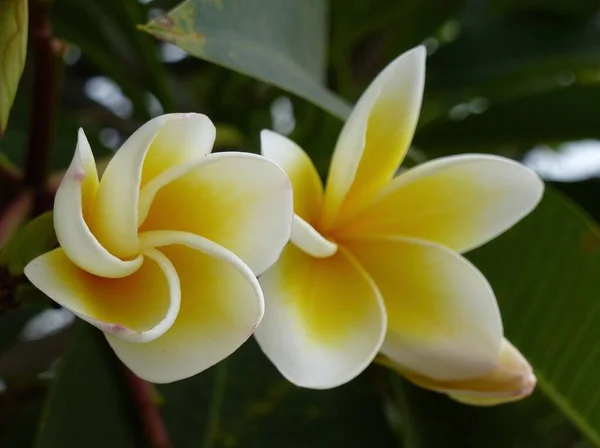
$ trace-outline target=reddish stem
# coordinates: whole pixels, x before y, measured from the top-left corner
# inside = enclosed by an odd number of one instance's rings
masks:
[[[126,380],[130,389],[133,402],[138,411],[145,435],[152,448],[173,448],[165,425],[153,399],[151,385],[138,377],[125,366],[124,367]]]
[[[38,1],[33,4],[31,18],[32,42],[32,52],[34,69],[33,90],[33,99],[30,126],[28,150],[26,160],[24,174],[24,184],[33,190],[35,195],[35,211],[39,213],[45,210],[43,197],[52,145],[52,134],[58,96],[58,81],[56,47],[50,21],[49,2]]]
[[[26,190],[21,193],[9,203],[7,207],[0,215],[0,248],[2,248],[16,230],[27,218],[32,208],[32,196],[31,192]]]

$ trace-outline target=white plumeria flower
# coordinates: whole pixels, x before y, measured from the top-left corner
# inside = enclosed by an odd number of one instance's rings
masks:
[[[256,277],[276,261],[289,238],[293,216],[291,183],[281,168],[260,156],[235,152],[211,154],[216,128],[206,116],[198,114],[172,114],[158,117],[148,122],[132,135],[115,155],[99,181],[93,154],[84,133],[80,130],[75,156],[57,191],[54,208],[54,223],[60,247],[33,260],[25,269],[25,274],[34,285],[58,303],[102,330],[119,358],[141,378],[158,383],[170,382],[197,374],[228,356],[252,335],[264,314],[264,299]]]
[[[503,337],[502,321],[493,291],[483,275],[460,254],[488,242],[520,220],[534,208],[543,194],[543,183],[534,172],[520,164],[504,158],[486,155],[459,155],[435,160],[394,176],[409,147],[418,119],[424,85],[426,50],[420,46],[395,59],[378,76],[361,97],[342,130],[335,149],[325,190],[308,156],[294,142],[269,130],[262,133],[262,154],[285,169],[293,184],[295,216],[291,239],[278,262],[259,278],[268,310],[255,336],[262,349],[284,376],[297,385],[318,389],[335,387],[349,381],[366,368],[379,351],[400,367],[432,382],[458,381],[487,375],[498,367]]]

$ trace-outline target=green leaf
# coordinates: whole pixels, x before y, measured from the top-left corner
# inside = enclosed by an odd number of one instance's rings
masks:
[[[426,132],[442,146],[445,141],[445,135],[451,127],[463,136],[461,140],[473,149],[474,144],[466,122],[486,122],[486,130],[476,128],[477,138],[484,137],[488,148],[497,139],[519,139],[528,123],[528,114],[538,112],[538,106],[529,106],[531,100],[540,106],[546,92],[552,114],[560,114],[560,104],[552,105],[556,101],[564,101],[571,91],[567,86],[579,86],[572,91],[573,98],[570,103],[578,104],[578,90],[587,85],[598,85],[597,69],[599,62],[600,23],[584,10],[589,9],[589,2],[571,1],[569,11],[566,2],[515,2],[511,0],[502,5],[491,5],[498,2],[470,2],[456,26],[462,31],[454,42],[442,46],[429,57],[427,63],[427,82],[420,126],[428,125]],[[582,106],[567,112],[563,108],[561,116],[567,120],[559,126],[546,124],[546,131],[550,134],[558,132],[571,133],[581,128],[575,121],[586,121],[587,112]],[[478,115],[485,107],[477,106],[478,112],[457,124],[447,120],[455,106],[466,108],[475,99],[490,106],[488,111]],[[536,124],[530,133],[543,134],[544,129]],[[519,125],[518,118],[510,116],[513,111],[525,120]],[[462,143],[451,141],[452,149]],[[436,133],[437,125],[441,125],[440,134]],[[495,128],[487,126],[493,120]],[[494,110],[499,108],[501,112],[495,115]],[[520,107],[526,107],[521,113]]]
[[[28,0],[0,0],[0,138],[4,134],[12,105],[24,67],[26,57],[28,29]]]
[[[350,98],[357,98],[372,79],[391,61],[404,52],[424,42],[427,38],[431,38],[443,24],[457,14],[466,1],[462,0],[406,0],[400,1],[354,0],[350,2],[346,0],[331,0],[332,31],[330,55],[336,82],[336,90],[342,92]]]
[[[471,253],[469,257],[488,279],[494,289],[501,308],[506,335],[526,356],[534,368],[538,379],[538,387],[596,446],[600,446],[600,391],[598,384],[600,365],[598,329],[600,325],[600,234],[596,225],[571,201],[549,189],[536,210],[519,224],[500,237]]]
[[[237,446],[247,448],[328,448],[332,447],[361,448],[372,446],[379,448],[397,447],[397,441],[386,423],[376,390],[377,384],[369,371],[350,383],[336,389],[320,391],[298,388],[283,378],[269,362],[254,341],[250,340],[229,358],[209,370],[189,379],[158,387],[164,399],[163,415],[174,445],[178,448],[224,448]]]
[[[418,130],[414,142],[416,146],[433,154],[445,154],[461,152],[494,152],[498,150],[528,149],[533,145],[543,142],[552,142],[596,138],[600,138],[600,128],[594,114],[589,112],[597,108],[600,101],[600,85],[581,86],[577,85],[545,93],[535,94],[508,101],[491,103],[489,109],[481,114],[472,114],[460,121],[451,121],[444,118],[427,124]]]
[[[325,71],[325,47],[327,36],[327,4],[321,0],[239,0],[186,0],[166,16],[151,22],[141,28],[157,37],[175,44],[192,55],[242,73],[288,91],[316,104],[340,118],[345,118],[350,110],[348,104],[323,86]]]
[[[560,413],[539,390],[528,399],[515,403],[489,408],[482,408],[463,405],[452,400],[443,395],[418,388],[392,373],[392,383],[395,389],[399,415],[401,419],[400,429],[403,437],[403,448],[443,448],[450,447],[473,448],[562,448],[582,440],[581,435]],[[469,422],[469,430],[463,430],[465,422]]]
[[[134,431],[136,423],[122,375],[122,367],[108,346],[100,331],[85,323],[77,322],[79,327],[66,354],[62,360],[41,421],[35,448],[107,448],[128,448],[135,447],[139,441]]]
[[[47,212],[37,217],[18,230],[0,252],[0,264],[6,265],[10,274],[14,276],[22,274],[25,267],[28,263],[36,257],[52,249],[57,243],[56,237],[53,224],[53,216],[52,212]]]

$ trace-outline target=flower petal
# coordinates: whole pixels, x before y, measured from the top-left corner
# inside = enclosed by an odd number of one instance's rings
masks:
[[[141,184],[142,186],[168,169],[211,153],[216,136],[216,129],[213,123],[206,115],[193,113],[169,115],[173,118],[168,121],[155,137],[144,159]]]
[[[426,50],[422,45],[403,54],[390,63],[377,77],[362,95],[340,134],[332,159],[325,192],[324,216],[321,224],[324,229],[331,229],[340,215],[344,216],[373,195],[387,182],[391,179],[407,152],[417,124],[424,87]]]
[[[529,396],[535,388],[537,381],[531,366],[523,356],[508,340],[504,338],[498,367],[486,376],[470,381],[462,387],[456,387],[452,389],[446,388],[445,392],[454,399],[465,404],[484,406],[488,406],[513,402]]]
[[[470,378],[485,374],[494,368],[498,359],[502,337],[502,325],[498,308],[492,289],[481,273],[464,258],[440,245],[423,241],[400,238],[383,238],[341,241],[340,244],[349,248],[372,278],[381,292],[388,314],[388,333],[381,352],[408,370],[436,380],[452,380]]]
[[[328,240],[309,224],[297,215],[295,215],[294,218],[290,241],[304,252],[314,257],[321,258],[329,257],[335,253],[338,248],[337,244]]]
[[[460,252],[465,252],[481,245],[497,236],[512,226],[533,210],[540,200],[544,189],[544,184],[534,172],[519,163],[502,157],[483,155],[459,155],[437,159],[419,166],[400,175],[387,185],[369,207],[342,226],[338,233],[346,237],[360,235],[396,235],[414,237],[436,242]]]
[[[118,356],[134,373],[145,380],[157,383],[166,383],[190,377],[210,367],[230,355],[249,338],[260,321],[264,311],[264,302],[259,284],[252,272],[237,256],[217,244],[199,236],[183,232],[157,231],[139,235],[142,247],[158,247],[173,263],[180,279],[182,299],[180,313],[174,325],[160,338],[145,344],[134,344],[108,336],[108,340]]]
[[[521,399],[531,394],[536,386],[536,378],[530,365],[517,349],[507,340],[503,338],[498,366],[486,375],[472,379],[453,381],[435,381],[402,369],[392,363],[384,361],[384,363],[396,370],[412,382],[422,387],[447,394],[456,400],[466,404],[482,406],[488,406],[506,403]]]
[[[54,225],[58,241],[71,261],[88,272],[103,277],[123,277],[130,274],[140,267],[143,261],[141,256],[129,261],[124,261],[114,256],[101,245],[89,229],[88,224],[93,214],[94,203],[98,186],[98,177],[94,159],[91,149],[84,132],[80,128],[78,136],[78,142],[74,157],[56,193],[53,213]]]
[[[81,269],[72,262],[61,247],[32,260],[25,268],[25,275],[34,285],[56,302],[105,332],[123,340],[139,343],[153,340],[165,333],[176,319],[180,305],[180,292],[178,276],[169,260],[158,251],[150,249],[144,252],[145,257],[142,265],[136,272],[124,278],[112,279],[95,276]]]
[[[139,248],[137,233],[138,225],[138,203],[140,187],[168,169],[193,159],[201,158],[211,151],[215,133],[214,126],[206,116],[198,114],[169,114],[154,118],[138,129],[123,145],[110,162],[103,175],[97,193],[94,218],[91,225],[92,231],[104,247],[117,257],[126,258],[137,255]]]
[[[146,185],[141,192],[141,217],[147,209],[147,217],[140,230],[176,230],[188,232],[205,237],[236,253],[258,275],[275,262],[290,237],[293,215],[293,201],[290,181],[279,166],[258,155],[231,152],[208,155],[201,160],[176,167],[162,174]]]
[[[292,184],[294,192],[294,212],[306,221],[314,223],[320,215],[323,201],[323,188],[321,180],[310,158],[296,143],[281,135],[269,130],[262,130],[261,135],[261,152],[263,156],[280,166],[287,174]]]
[[[386,323],[385,309],[378,291],[370,278],[346,250],[340,247],[336,254],[328,258],[313,258],[292,245],[288,245],[277,263],[260,277],[259,281],[264,291],[267,311],[263,320],[256,333],[257,340],[263,351],[288,380],[299,386],[317,389],[332,388],[350,381],[368,366],[378,351],[385,335]]]

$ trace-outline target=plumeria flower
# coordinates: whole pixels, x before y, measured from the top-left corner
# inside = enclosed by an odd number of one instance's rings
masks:
[[[417,123],[424,88],[425,50],[420,46],[398,57],[379,74],[357,103],[337,141],[325,190],[308,156],[292,141],[271,131],[262,131],[262,154],[285,169],[293,184],[295,214],[291,239],[277,263],[260,277],[268,311],[255,336],[262,349],[287,379],[300,386],[318,389],[336,387],[354,378],[381,352],[399,368],[426,380],[430,388],[488,375],[499,367],[504,330],[494,293],[483,275],[460,254],[480,246],[512,226],[534,208],[543,194],[543,183],[532,170],[505,158],[486,155],[459,155],[437,159],[394,176],[407,151]]]
[[[93,155],[84,133],[80,130],[74,158],[56,193],[54,208],[54,224],[60,247],[33,260],[24,271],[32,283],[52,299],[86,321],[102,330],[118,357],[136,374],[146,380],[159,383],[183,379],[208,368],[234,352],[254,331],[263,316],[264,299],[256,277],[275,262],[289,238],[293,219],[293,201],[290,181],[280,167],[260,156],[235,152],[210,154],[215,138],[215,127],[206,116],[198,114],[174,114],[157,117],[145,124],[128,139],[112,159],[99,180]]]

